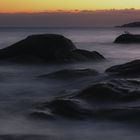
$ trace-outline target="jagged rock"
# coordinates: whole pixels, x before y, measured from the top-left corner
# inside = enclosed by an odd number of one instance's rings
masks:
[[[80,50],[76,48],[76,47],[71,40],[68,39],[61,35],[51,34],[43,34],[41,35],[32,35],[23,40],[20,41],[6,48],[0,50],[0,61],[14,62],[19,63],[42,63],[40,62],[47,63],[69,63],[79,61],[89,61],[89,60],[93,61],[104,60],[104,57],[96,52],[91,52],[84,50]]]
[[[114,42],[115,43],[125,43],[123,44],[132,43],[140,43],[140,35],[136,35],[127,33],[125,34],[123,34],[116,38]]]

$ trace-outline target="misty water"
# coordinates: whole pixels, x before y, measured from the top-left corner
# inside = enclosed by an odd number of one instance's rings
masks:
[[[7,65],[3,64],[0,65],[0,140],[15,140],[19,139],[36,140],[71,140],[71,139],[75,140],[79,139],[84,140],[103,140],[107,139],[112,140],[118,140],[125,139],[129,140],[136,139],[134,140],[140,139],[139,128],[138,126],[129,125],[124,123],[107,121],[90,121],[92,120],[81,121],[69,120],[65,119],[52,121],[32,119],[29,114],[35,104],[49,100],[56,96],[61,95],[65,90],[70,91],[77,90],[83,88],[87,86],[94,81],[92,78],[87,79],[83,79],[71,82],[55,80],[42,80],[38,78],[38,76],[59,70],[64,69],[83,69],[88,68],[95,69],[101,73],[102,73],[108,68],[113,65],[120,64],[136,59],[140,59],[140,46],[137,44],[122,45],[113,43],[116,37],[126,31],[133,33],[140,33],[140,29],[132,28],[134,29],[112,28],[8,28],[0,28],[0,48],[6,47],[32,34],[48,34],[50,33],[61,34],[70,39],[74,42],[77,48],[89,50],[93,51],[97,51],[103,55],[107,60],[107,61],[95,63],[96,62],[85,63],[81,63],[54,65],[33,65],[11,64]]]

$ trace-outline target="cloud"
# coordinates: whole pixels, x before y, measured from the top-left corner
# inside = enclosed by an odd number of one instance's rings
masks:
[[[76,10],[72,11],[60,11],[62,10],[51,12],[46,11],[39,13],[16,13],[12,14],[6,13],[1,13],[0,16],[0,26],[22,26],[31,27],[29,26],[38,27],[42,26],[49,27],[66,27],[70,26],[89,27],[112,26],[119,25],[130,22],[135,21],[139,21],[140,19],[140,10],[131,9],[117,10],[113,9],[112,10],[108,10],[88,11],[80,11]]]

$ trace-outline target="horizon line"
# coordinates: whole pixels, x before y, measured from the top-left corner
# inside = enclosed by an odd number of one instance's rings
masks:
[[[41,13],[39,14],[44,13],[51,13],[49,14],[54,13],[75,13],[90,12],[103,12],[118,11],[140,11],[140,9],[132,8],[126,8],[120,9],[112,8],[110,9],[98,9],[92,10],[88,9],[90,10],[85,9],[81,10],[77,9],[65,10],[57,9],[59,10],[49,10],[35,11],[24,11],[10,12],[5,12],[7,11],[0,12],[0,14],[37,14]]]

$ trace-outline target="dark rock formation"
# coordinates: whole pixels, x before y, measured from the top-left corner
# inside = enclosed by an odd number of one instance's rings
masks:
[[[135,121],[135,119],[139,119],[140,114],[140,110],[133,103],[140,100],[140,81],[139,81],[132,79],[113,79],[95,83],[92,85],[82,90],[66,95],[55,98],[51,101],[40,104],[40,106],[36,108],[36,110],[30,114],[35,118],[44,119],[56,119],[60,118],[77,119],[105,119],[112,120]],[[137,116],[134,115],[139,115]]]
[[[140,43],[140,35],[135,35],[127,33],[125,34],[123,34],[116,38],[114,42],[115,43],[122,43],[126,44],[129,43]]]
[[[119,26],[117,27],[140,27],[140,22],[133,22]]]
[[[10,62],[15,62],[24,63],[22,62],[28,63],[33,62],[56,63],[69,63],[79,61],[85,61],[89,60],[94,61],[102,60],[105,58],[96,52],[91,52],[84,50],[78,50],[72,42],[72,41],[68,39],[61,35],[49,34],[44,34],[42,35],[34,35],[30,36],[25,39],[18,42],[6,48],[0,50],[0,60]]]
[[[75,106],[70,105],[70,107],[64,106],[62,106],[58,104],[57,107],[55,105],[53,112],[54,118],[53,119],[63,118],[68,119],[85,120],[85,119],[108,120],[117,121],[121,121],[129,123],[134,123],[139,124],[140,112],[140,107],[125,107],[127,106],[121,107],[106,107],[108,106],[93,108],[89,110],[84,108],[79,105],[78,108],[74,108],[78,106],[77,105]],[[36,114],[32,114],[31,113],[32,117],[40,119],[48,119],[48,115],[47,113],[41,114],[44,116],[39,116],[41,115],[37,112],[34,113]],[[47,108],[43,111],[47,110]],[[63,105],[63,100],[62,103]],[[54,102],[53,100],[52,102]]]
[[[140,76],[140,60],[135,60],[124,64],[113,66],[105,71],[107,72],[107,73],[119,75],[124,76],[130,76],[128,77],[133,76]]]
[[[41,78],[45,79],[43,78],[47,79],[45,78],[57,79],[66,80],[70,79],[74,79],[86,77],[91,76],[96,76],[100,74],[95,70],[91,69],[64,69],[59,71],[58,71],[44,75],[39,76],[39,78]]]
[[[102,82],[97,83],[90,86],[84,89],[79,92],[74,94],[75,95],[70,97],[72,98],[81,99],[87,101],[91,101],[93,103],[104,103],[127,102],[138,100],[140,99],[140,88],[136,88],[140,86],[140,81],[132,80],[116,79],[112,79],[114,80],[109,80]]]
[[[90,60],[94,61],[92,60],[97,61],[105,60],[105,59],[102,55],[95,51],[90,52],[90,51],[79,49],[74,49],[76,50],[72,51],[72,57],[74,60],[75,61],[92,61]]]
[[[49,102],[44,103],[41,108],[42,109],[34,111],[31,115],[36,118],[41,118],[46,119],[50,118],[54,119],[59,117],[63,118],[78,119],[84,119],[85,117],[90,115],[90,111],[81,106],[78,101],[67,99],[55,99]]]

